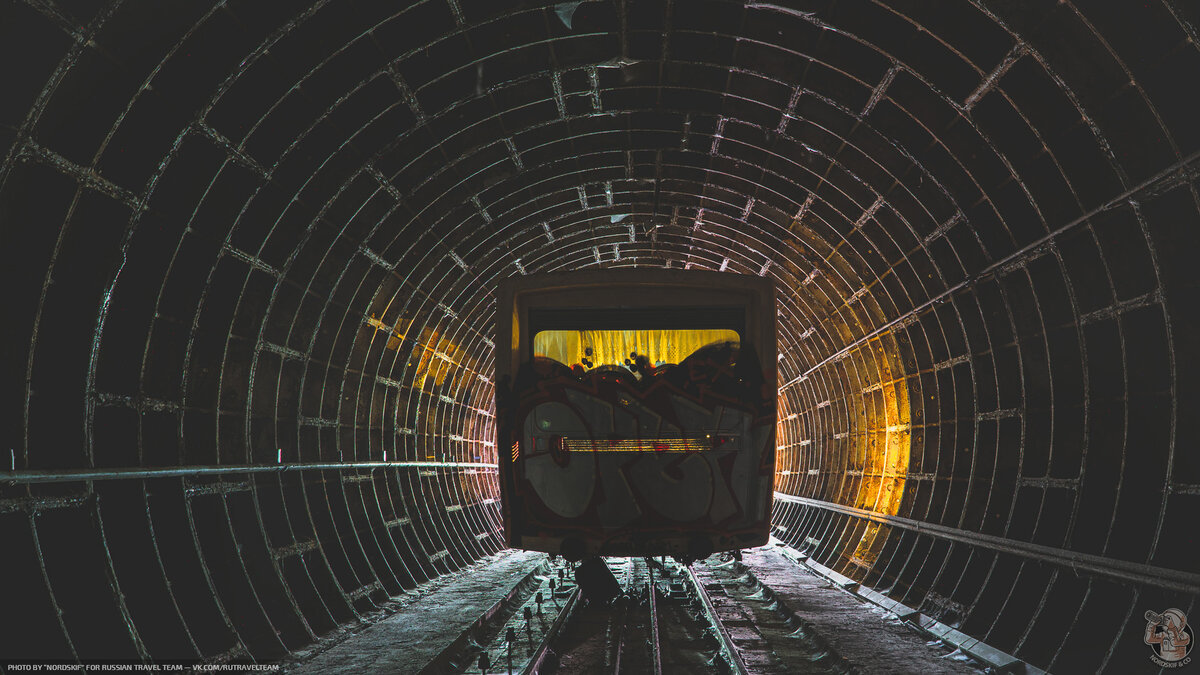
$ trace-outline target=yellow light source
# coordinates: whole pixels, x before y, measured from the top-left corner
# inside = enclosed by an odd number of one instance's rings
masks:
[[[581,364],[586,360],[594,367],[605,365],[624,365],[632,353],[646,357],[653,366],[662,363],[678,363],[700,348],[713,343],[740,341],[736,331],[722,329],[712,330],[686,330],[548,330],[538,332],[534,337],[534,351],[537,356],[547,357],[568,365]]]

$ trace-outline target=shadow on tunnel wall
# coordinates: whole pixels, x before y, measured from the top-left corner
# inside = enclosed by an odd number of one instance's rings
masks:
[[[276,660],[374,612],[390,597],[501,549],[495,470],[490,293],[500,277],[614,265],[705,269],[775,278],[779,299],[779,456],[775,536],[844,574],[1043,669],[1121,673],[1150,669],[1143,612],[1196,611],[1200,464],[1187,426],[1196,407],[1200,339],[1193,258],[1200,249],[1197,6],[1180,0],[1139,3],[1007,2],[920,3],[597,0],[560,6],[491,0],[355,3],[10,0],[0,10],[0,247],[4,254],[0,515],[3,568],[0,652],[6,658]]]

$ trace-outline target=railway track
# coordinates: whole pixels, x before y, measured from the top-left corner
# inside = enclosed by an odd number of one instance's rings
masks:
[[[614,558],[604,560],[620,585],[620,595],[608,603],[585,599],[573,582],[573,566],[561,561],[546,564],[526,587],[493,617],[479,625],[455,654],[442,656],[437,667],[421,671],[429,673],[494,673],[607,675],[621,673],[712,673],[744,675],[829,675],[858,672],[738,561],[716,557],[688,568],[666,559]]]
[[[636,673],[723,672],[713,660],[718,650],[712,624],[706,617],[698,598],[686,585],[684,569],[674,564],[637,558],[607,560],[621,586],[622,594],[610,604],[589,603],[579,609],[558,635],[551,636],[549,648],[557,657],[551,668],[542,669],[543,673]]]
[[[696,566],[700,573],[667,559],[613,558],[605,561],[620,585],[620,595],[610,603],[584,600],[573,583],[572,566],[562,562],[546,568],[537,585],[509,609],[508,615],[479,637],[479,650],[458,659],[457,673],[561,673],[605,675],[619,673],[721,673],[736,674],[786,672],[815,673],[845,672],[821,666],[829,651],[796,639],[794,626],[760,594],[744,593],[747,599],[733,602],[724,582],[735,588],[747,576],[730,562]],[[755,634],[740,608],[743,602],[765,606],[755,621],[775,627],[776,639],[785,642],[783,651],[799,656],[800,669],[782,664],[773,652],[779,648]],[[535,603],[540,593],[543,603]]]

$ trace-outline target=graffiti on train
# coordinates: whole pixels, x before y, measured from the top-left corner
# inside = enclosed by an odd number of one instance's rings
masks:
[[[526,531],[584,526],[601,530],[730,529],[760,521],[766,516],[762,493],[771,491],[774,419],[764,391],[757,360],[749,350],[739,354],[736,343],[723,343],[700,350],[680,364],[657,367],[572,369],[549,359],[537,359],[523,367],[501,413],[501,424],[508,428],[516,472],[515,490]]]

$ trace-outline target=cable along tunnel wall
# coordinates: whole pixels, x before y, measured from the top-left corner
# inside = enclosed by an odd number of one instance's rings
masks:
[[[596,2],[552,4],[433,0],[408,5],[114,2],[80,5],[12,0],[0,10],[8,61],[0,104],[0,220],[6,254],[6,332],[1,427],[10,470],[0,475],[0,530],[8,572],[0,583],[15,607],[0,618],[2,653],[88,658],[277,658],[374,611],[387,596],[498,550],[491,368],[494,281],[509,275],[610,266],[694,268],[773,277],[779,288],[780,451],[776,535],[834,569],[1038,666],[1123,672],[1146,663],[1142,611],[1195,610],[1196,581],[1188,575],[1200,506],[1200,468],[1182,436],[1196,399],[1198,327],[1191,306],[1197,215],[1196,9],[1173,0],[1116,8],[1104,3],[884,3]]]

